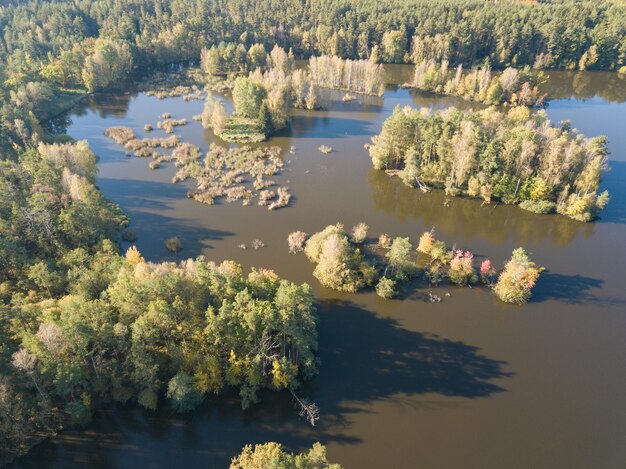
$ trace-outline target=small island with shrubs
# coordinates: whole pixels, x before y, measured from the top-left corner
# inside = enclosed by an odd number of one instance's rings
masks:
[[[595,219],[609,201],[608,191],[598,192],[602,174],[607,168],[607,137],[585,138],[566,121],[557,126],[551,123],[543,110],[533,113],[526,107],[517,106],[505,111],[492,107],[479,111],[461,111],[454,108],[435,112],[428,109],[396,108],[383,124],[382,130],[367,146],[374,168],[399,177],[406,185],[428,190],[432,187],[445,189],[448,195],[482,198],[485,203],[496,201],[508,204],[516,204],[528,211],[543,214],[556,212],[579,221],[588,222]]]
[[[391,238],[384,233],[376,240],[368,243],[367,235],[369,228],[366,223],[358,223],[348,235],[342,224],[337,223],[309,236],[303,231],[292,232],[287,239],[290,253],[303,252],[314,265],[313,275],[323,286],[339,291],[353,293],[375,285],[375,291],[381,298],[390,299],[397,296],[401,285],[420,277],[430,286],[435,286],[446,280],[452,284],[463,287],[471,287],[479,282],[491,288],[499,299],[507,303],[525,303],[530,299],[532,290],[543,269],[534,263],[523,248],[518,248],[513,251],[511,258],[505,265],[503,271],[498,275],[489,259],[483,260],[478,268],[474,264],[474,253],[455,248],[449,250],[445,243],[435,238],[434,229],[420,235],[418,246],[415,250],[408,237]],[[441,300],[429,291],[428,297],[432,302]]]

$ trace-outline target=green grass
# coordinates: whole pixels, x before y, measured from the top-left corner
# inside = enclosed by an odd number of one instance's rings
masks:
[[[228,142],[245,143],[261,142],[266,140],[266,135],[259,130],[258,125],[258,121],[254,119],[232,116],[229,119],[223,132],[219,134],[219,137]]]

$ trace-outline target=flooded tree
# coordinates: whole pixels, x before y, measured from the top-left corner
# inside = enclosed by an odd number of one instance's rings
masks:
[[[322,55],[318,57],[311,57],[309,60],[309,70],[311,82],[320,87],[374,95],[381,95],[384,89],[382,81],[383,74],[383,70],[382,66],[370,60],[345,60],[335,56]]]
[[[494,287],[494,291],[497,297],[503,301],[509,303],[523,304],[529,301],[534,287],[543,269],[532,262],[526,251],[522,248],[518,248],[513,251],[510,260],[506,263],[503,271],[500,275],[497,282]]]
[[[465,99],[477,101],[489,104],[503,104],[529,106],[542,106],[546,96],[540,91],[547,79],[544,73],[531,70],[529,66],[522,69],[509,67],[497,75],[493,73],[489,65],[474,68],[464,73],[462,63],[451,71],[448,61],[423,60],[416,63],[413,80],[409,85],[430,92],[459,96]]]
[[[313,234],[306,243],[305,253],[309,259],[316,264],[313,274],[323,285],[340,291],[355,292],[364,287],[372,284],[374,278],[371,267],[363,261],[362,254],[350,242],[342,224],[328,226],[320,232]]]

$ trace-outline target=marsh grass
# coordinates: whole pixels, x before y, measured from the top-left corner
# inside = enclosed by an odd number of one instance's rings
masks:
[[[178,119],[174,119],[170,117],[166,117],[163,121],[157,121],[157,128],[165,131],[166,133],[171,134],[174,132],[175,127],[187,125],[189,121],[185,118]],[[170,115],[166,112],[163,116]]]
[[[120,126],[108,128],[104,131],[104,135],[113,139],[117,144],[123,145],[132,140],[136,140],[136,136],[132,129],[128,127]]]

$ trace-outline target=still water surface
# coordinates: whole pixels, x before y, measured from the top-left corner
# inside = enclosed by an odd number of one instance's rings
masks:
[[[295,196],[291,207],[270,213],[263,207],[224,203],[209,207],[185,198],[187,187],[171,184],[172,167],[149,171],[147,159],[126,158],[121,148],[102,135],[106,127],[127,124],[143,137],[143,124],[155,124],[163,111],[192,122],[176,132],[205,151],[216,138],[190,117],[201,112],[204,103],[173,98],[160,101],[142,94],[96,95],[68,115],[68,134],[77,139],[87,139],[100,158],[98,186],[132,218],[139,250],[150,260],[172,260],[203,254],[214,260],[233,259],[244,265],[271,268],[284,278],[312,284],[318,299],[321,369],[305,391],[321,407],[322,417],[314,429],[297,416],[287,393],[264,393],[262,403],[244,413],[234,395],[208,399],[196,413],[179,416],[165,405],[155,413],[128,406],[107,407],[97,414],[87,430],[66,432],[36,448],[14,467],[225,467],[244,444],[276,440],[297,451],[319,440],[328,446],[329,459],[350,468],[556,468],[626,468],[626,128],[626,80],[610,73],[550,72],[548,114],[553,121],[567,120],[588,136],[604,134],[610,138],[611,168],[602,185],[612,193],[612,201],[599,222],[584,225],[560,216],[537,216],[509,206],[483,206],[475,200],[453,199],[447,208],[443,192],[424,194],[372,169],[364,147],[396,105],[467,108],[473,105],[460,99],[423,94],[395,87],[411,78],[410,67],[387,67],[388,89],[383,98],[368,98],[352,103],[333,102],[326,112],[296,111],[290,129],[268,143],[281,146],[290,165],[276,181],[288,185]],[[523,246],[546,268],[530,304],[518,308],[497,302],[487,289],[437,288],[442,303],[428,303],[423,286],[404,292],[401,299],[384,302],[373,293],[343,294],[320,288],[305,257],[287,254],[286,236],[297,229],[311,233],[339,220],[349,227],[363,220],[371,226],[371,235],[410,236],[414,244],[421,233],[435,226],[439,238],[491,259],[500,267],[513,248]],[[174,234],[182,239],[184,250],[176,257],[166,251],[163,241]],[[267,246],[257,251],[236,248],[259,237]],[[334,152],[325,156],[316,149],[323,144],[333,146]]]

